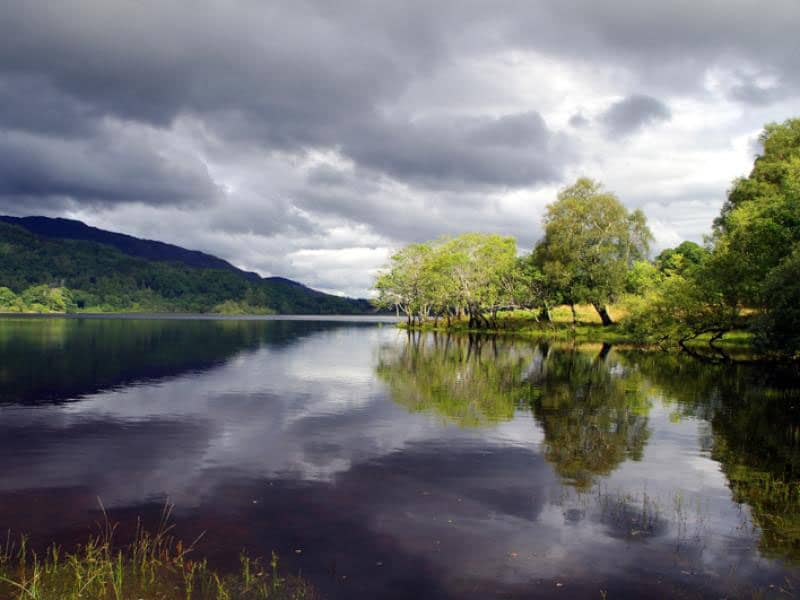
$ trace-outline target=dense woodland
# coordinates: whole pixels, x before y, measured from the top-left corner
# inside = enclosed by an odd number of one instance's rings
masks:
[[[575,305],[591,304],[605,326],[615,325],[608,307],[614,304],[625,317],[617,327],[632,341],[682,347],[699,338],[707,338],[712,345],[729,332],[740,330],[750,332],[753,347],[765,355],[796,357],[800,351],[800,118],[781,123],[767,125],[759,138],[763,149],[749,175],[734,181],[724,205],[703,245],[688,241],[650,258],[651,235],[642,211],[629,212],[618,198],[599,183],[583,177],[560,192],[543,217],[544,235],[530,253],[520,255],[514,237],[476,233],[409,245],[397,252],[375,282],[378,304],[404,313],[410,327],[430,323],[441,328],[466,323],[469,329],[494,329],[506,311],[525,309],[534,311],[531,318],[542,324],[550,321],[552,306],[568,305],[576,322]]]
[[[0,222],[0,312],[183,312],[237,314],[301,313],[306,314],[351,314],[373,311],[369,303],[325,294],[285,279],[263,279],[225,264],[228,268],[199,268],[174,260],[152,260],[127,254],[114,247],[93,241],[46,238],[32,233],[20,226]]]

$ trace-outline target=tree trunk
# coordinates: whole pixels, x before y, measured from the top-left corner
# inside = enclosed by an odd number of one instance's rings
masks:
[[[552,322],[552,318],[549,306],[546,302],[542,307],[539,314],[539,318],[548,323]]]
[[[577,325],[578,322],[576,309],[574,304],[570,303],[571,312],[572,312],[573,321],[573,325]]]
[[[609,326],[614,324],[614,322],[611,318],[605,305],[597,304],[593,304],[594,307],[601,319],[603,326]]]

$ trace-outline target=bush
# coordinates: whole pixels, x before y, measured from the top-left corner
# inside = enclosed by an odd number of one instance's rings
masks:
[[[730,330],[735,326],[737,312],[735,307],[729,307],[718,297],[710,293],[695,281],[676,275],[665,278],[657,288],[653,288],[643,296],[630,298],[627,303],[628,315],[623,323],[623,329],[637,342],[654,344],[664,347],[680,345],[706,333],[718,333]]]

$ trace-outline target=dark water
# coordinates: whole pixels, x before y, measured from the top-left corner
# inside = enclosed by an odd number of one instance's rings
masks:
[[[176,505],[176,531],[186,539],[207,532],[198,549],[221,567],[235,562],[240,549],[261,556],[277,550],[289,570],[299,571],[331,598],[728,597],[794,597],[800,592],[800,383],[794,372],[703,364],[685,357],[593,346],[579,347],[463,337],[408,336],[389,325],[350,322],[31,319],[3,319],[0,328],[0,527],[30,533],[35,544],[79,542],[98,518],[98,496],[124,529],[140,515],[154,522],[167,497]]]

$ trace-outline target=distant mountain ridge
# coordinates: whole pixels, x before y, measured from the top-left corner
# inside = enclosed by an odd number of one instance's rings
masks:
[[[216,256],[166,243],[99,229],[74,220],[36,216],[26,217],[0,216],[0,293],[5,287],[18,296],[16,307],[47,304],[47,288],[64,288],[74,309],[104,312],[144,311],[245,313],[360,314],[375,312],[368,300],[345,298],[314,290],[301,283],[282,277],[261,278],[258,274],[242,270]],[[10,309],[0,305],[0,311]]]
[[[251,277],[261,279],[258,274],[244,271],[218,257],[196,250],[189,250],[169,243],[139,238],[129,235],[96,228],[76,220],[38,216],[20,217],[0,216],[0,221],[22,227],[34,234],[48,238],[76,240],[96,242],[114,247],[125,254],[149,260],[179,262],[194,268],[226,269],[241,272]]]

